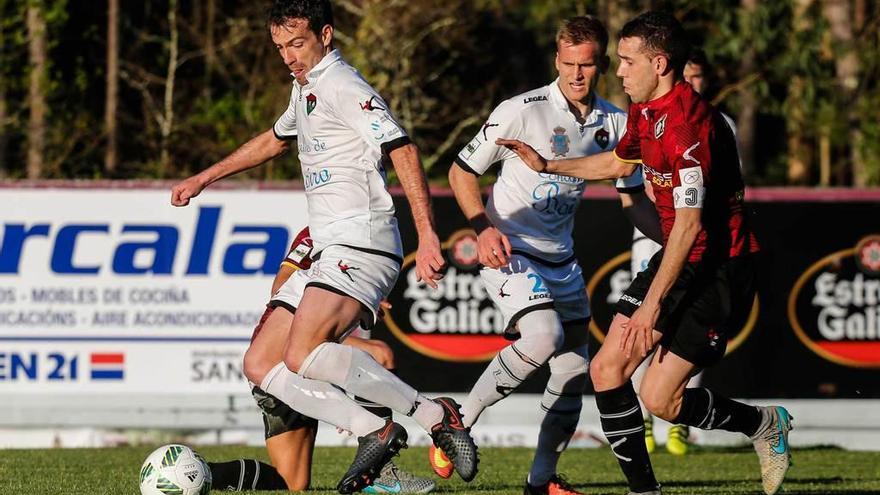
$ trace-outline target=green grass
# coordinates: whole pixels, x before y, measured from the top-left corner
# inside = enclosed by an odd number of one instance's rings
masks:
[[[107,449],[35,450],[0,450],[0,494],[56,495],[77,494],[138,494],[137,477],[142,460],[154,447],[132,448]],[[698,449],[682,458],[660,453],[653,455],[655,470],[664,487],[664,494],[761,494],[756,455],[747,449]],[[790,471],[783,494],[880,494],[880,452],[852,452],[828,448],[795,450],[795,464]],[[476,481],[467,485],[456,479],[439,481],[437,492],[486,495],[495,494],[519,494],[531,459],[531,451],[527,449],[486,449],[481,450],[481,469]],[[627,493],[616,461],[607,449],[575,449],[564,454],[559,467],[574,485],[590,495],[620,495]],[[353,457],[353,448],[320,448],[316,451],[313,471],[315,492],[335,493],[333,488]],[[210,460],[226,460],[240,457],[265,459],[265,449],[243,447],[203,447],[198,450]],[[425,448],[410,448],[397,460],[400,467],[425,476],[429,474]]]

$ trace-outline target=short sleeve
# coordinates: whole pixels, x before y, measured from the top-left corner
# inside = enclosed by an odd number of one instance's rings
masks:
[[[673,199],[675,208],[702,208],[704,202],[706,189],[708,185],[712,163],[711,149],[707,133],[688,125],[682,125],[675,128],[664,145],[667,158],[673,165],[672,170]]]
[[[481,175],[495,163],[516,156],[511,150],[495,144],[495,140],[499,138],[517,139],[521,137],[522,128],[520,114],[516,104],[511,99],[501,103],[491,114],[486,122],[481,126],[476,135],[458,154],[455,161],[462,168],[476,175]]]
[[[295,139],[297,136],[295,98],[295,87],[291,93],[290,103],[284,113],[277,119],[273,126],[273,131],[277,139],[282,140],[288,140]]]
[[[365,81],[361,77],[356,77],[339,84],[334,110],[342,121],[351,126],[366,143],[378,145],[385,156],[395,149],[411,142],[406,132],[393,116],[387,104],[379,94]]]
[[[616,158],[624,162],[633,163],[641,162],[640,136],[638,132],[639,106],[636,104],[631,104],[629,111],[625,131],[613,152]]]

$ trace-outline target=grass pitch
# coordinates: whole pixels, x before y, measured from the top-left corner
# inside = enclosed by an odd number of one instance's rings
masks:
[[[0,450],[0,494],[56,495],[79,494],[138,494],[137,477],[142,461],[156,446],[139,448],[44,450]],[[697,449],[684,457],[674,457],[664,452],[653,455],[655,470],[664,487],[664,494],[762,494],[756,455],[748,449]],[[795,464],[790,471],[782,494],[844,494],[857,495],[880,494],[880,452],[852,452],[827,448],[800,449],[794,452]],[[480,473],[473,483],[465,484],[454,477],[450,480],[438,480],[438,492],[485,495],[522,493],[522,485],[530,463],[532,451],[528,449],[487,449],[481,449]],[[623,495],[626,491],[616,460],[607,449],[573,449],[562,456],[560,469],[578,489],[590,495]],[[354,448],[317,448],[313,471],[314,493],[335,493],[334,487],[352,459]],[[196,449],[211,461],[220,461],[243,457],[266,460],[265,449],[243,447],[203,447]],[[411,448],[404,451],[397,462],[401,467],[424,476],[430,475],[425,448]]]

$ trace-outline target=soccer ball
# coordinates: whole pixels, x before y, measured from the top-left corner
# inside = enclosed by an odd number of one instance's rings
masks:
[[[140,472],[140,491],[142,495],[204,495],[210,492],[212,479],[210,470],[206,462],[198,453],[186,446],[177,444],[173,444],[160,447],[151,453],[142,465]]]

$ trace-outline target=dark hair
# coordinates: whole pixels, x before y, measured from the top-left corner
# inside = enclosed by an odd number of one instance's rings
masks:
[[[294,19],[306,19],[310,30],[315,33],[319,40],[321,39],[321,31],[325,25],[334,26],[332,8],[329,0],[274,0],[267,12],[267,23],[271,26],[284,26]]]
[[[687,59],[687,64],[699,65],[702,69],[704,74],[711,73],[712,67],[705,53],[702,49],[698,48],[693,48],[690,53]]]
[[[687,61],[690,51],[690,45],[684,29],[674,16],[668,13],[657,11],[650,11],[642,14],[626,23],[620,32],[619,38],[637,37],[642,39],[644,48],[653,56],[658,55],[663,55],[669,59],[669,63],[675,71],[676,75],[680,77],[684,66]]]
[[[600,53],[604,55],[606,53],[609,36],[604,24],[597,18],[592,16],[579,16],[566,19],[560,24],[556,37],[556,42],[565,41],[575,45],[587,42],[593,42],[600,46]]]

